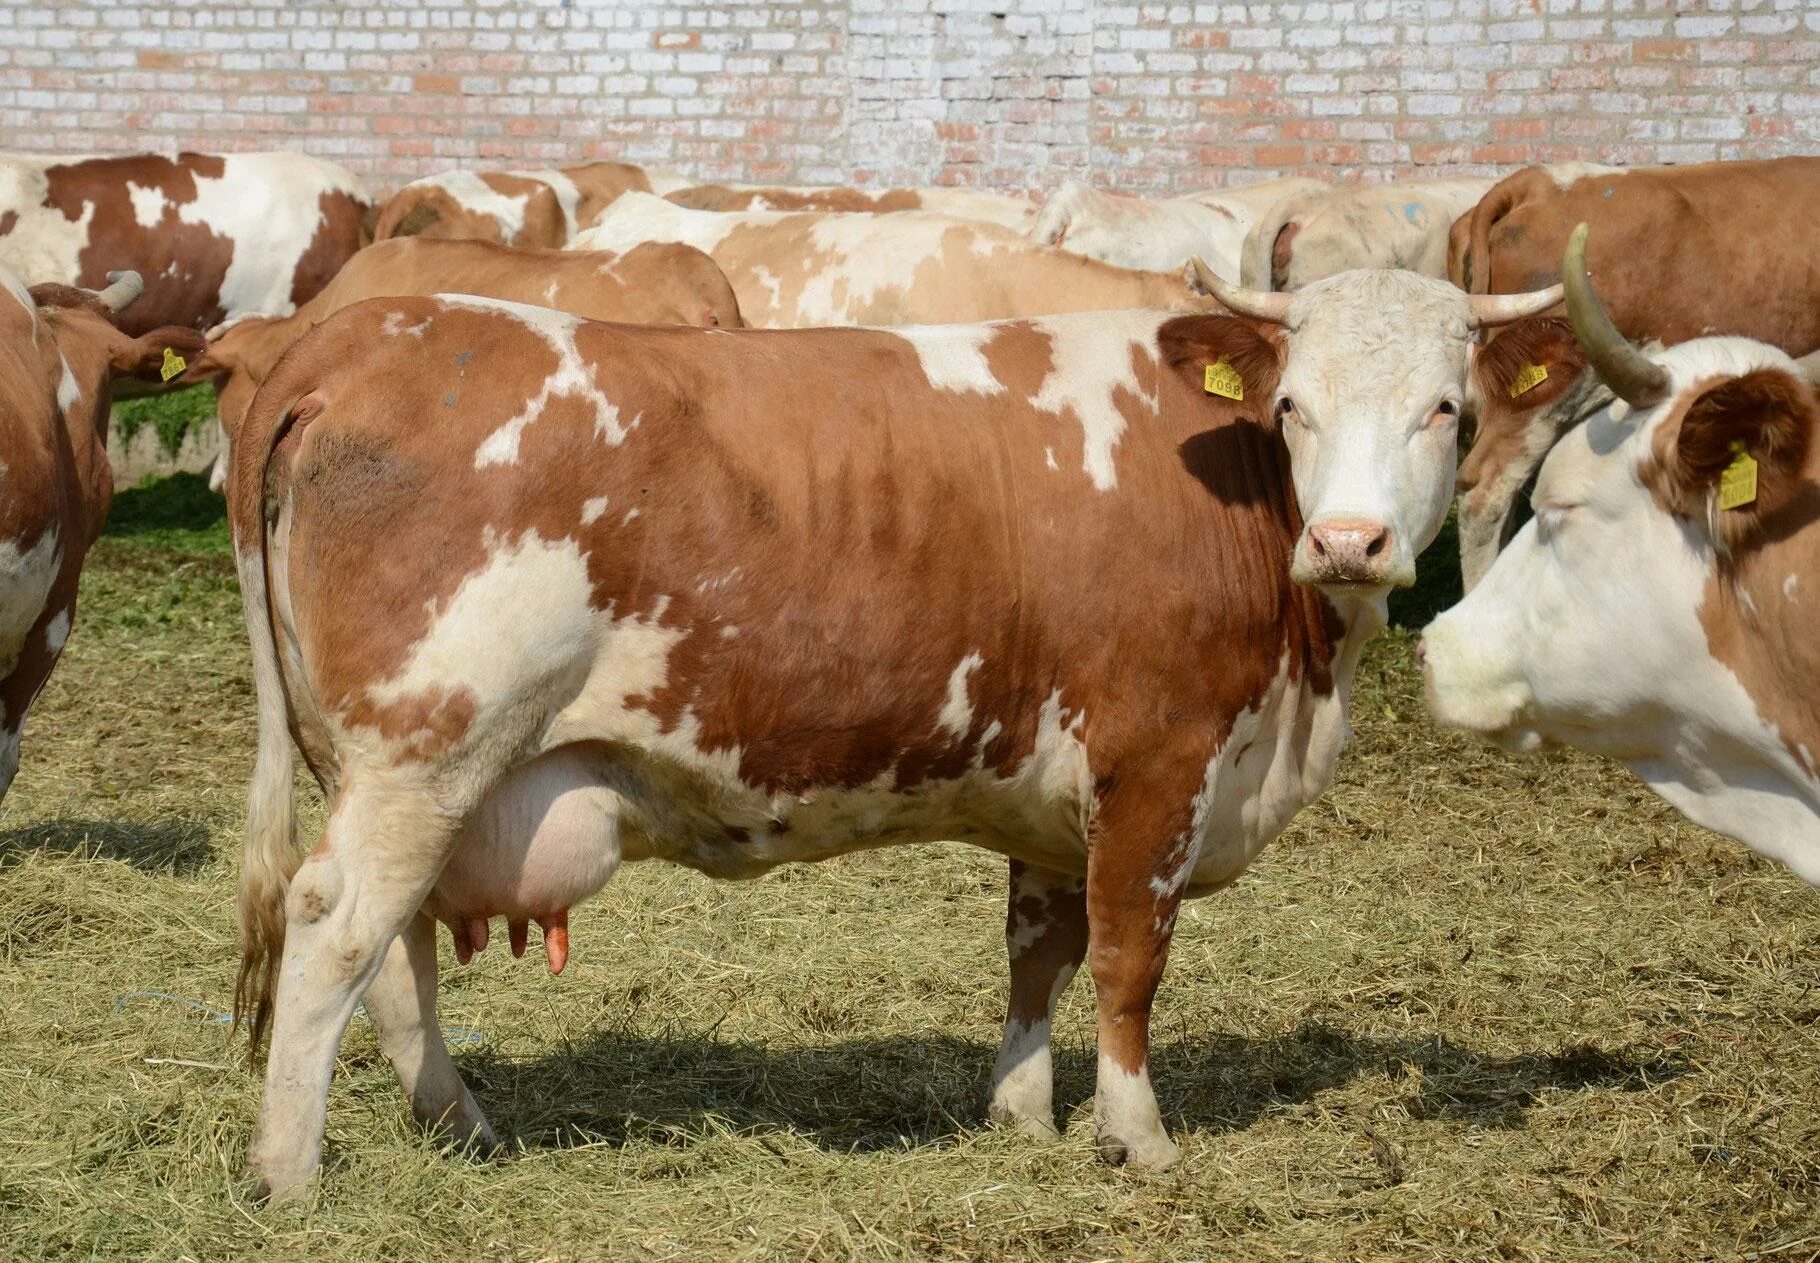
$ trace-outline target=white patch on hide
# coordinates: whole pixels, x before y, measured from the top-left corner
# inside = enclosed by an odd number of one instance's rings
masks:
[[[620,445],[639,421],[636,416],[622,425],[619,410],[597,385],[592,366],[583,359],[576,340],[576,330],[587,322],[579,317],[539,306],[441,292],[433,297],[452,307],[504,313],[513,316],[541,338],[557,353],[558,363],[520,412],[486,437],[477,448],[474,463],[476,469],[517,462],[523,429],[541,417],[550,400],[561,397],[579,396],[593,406],[596,436],[611,447]]]

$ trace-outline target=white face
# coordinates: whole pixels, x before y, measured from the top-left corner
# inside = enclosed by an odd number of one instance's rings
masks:
[[[1754,721],[1731,674],[1711,656],[1698,615],[1715,555],[1704,526],[1665,513],[1638,477],[1660,422],[1676,410],[1675,398],[1699,381],[1792,363],[1780,351],[1741,339],[1708,337],[1651,356],[1670,370],[1674,391],[1667,402],[1638,414],[1620,402],[1567,433],[1544,462],[1533,498],[1535,514],[1495,561],[1479,586],[1425,629],[1421,654],[1430,709],[1445,724],[1475,730],[1514,750],[1556,741],[1632,761],[1656,759],[1698,740],[1691,733],[1723,731]]]
[[[1466,296],[1449,284],[1403,271],[1355,271],[1324,279],[1298,292],[1288,311],[1286,366],[1275,402],[1290,455],[1296,495],[1305,525],[1293,556],[1292,578],[1333,591],[1371,592],[1414,583],[1416,556],[1436,537],[1453,496],[1458,420],[1472,345]]]

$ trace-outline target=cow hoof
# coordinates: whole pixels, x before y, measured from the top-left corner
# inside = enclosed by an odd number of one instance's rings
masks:
[[[1124,1137],[1112,1132],[1102,1131],[1096,1135],[1096,1147],[1101,1158],[1109,1164],[1144,1171],[1161,1171],[1174,1167],[1181,1159],[1181,1149],[1161,1131],[1152,1134]]]
[[[1020,1111],[995,1103],[988,1108],[988,1118],[994,1125],[1015,1130],[1027,1139],[1046,1144],[1059,1142],[1062,1137],[1052,1118],[1044,1114]]]
[[[258,1207],[278,1207],[300,1201],[312,1186],[312,1172],[299,1176],[283,1177],[262,1173],[249,1167],[246,1173],[248,1198]]]

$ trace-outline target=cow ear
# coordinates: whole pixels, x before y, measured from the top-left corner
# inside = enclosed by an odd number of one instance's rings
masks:
[[[1720,510],[1749,510],[1762,515],[1788,502],[1799,482],[1814,427],[1820,423],[1820,410],[1811,387],[1786,370],[1769,368],[1718,381],[1702,389],[1688,405],[1673,436],[1673,454],[1668,464],[1679,501],[1690,510],[1718,492]]]
[[[116,377],[131,377],[162,384],[172,384],[183,380],[193,359],[200,359],[207,351],[207,341],[195,330],[177,326],[166,326],[136,339],[122,338],[110,355],[110,367]]]

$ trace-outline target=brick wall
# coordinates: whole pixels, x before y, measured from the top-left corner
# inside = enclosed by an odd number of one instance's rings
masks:
[[[1533,160],[1584,158],[1640,163],[1820,152],[1820,0],[1355,0],[1343,3],[1116,3],[1109,0],[518,0],[0,0],[0,147],[76,153],[181,146],[206,149],[296,148],[342,161],[386,186],[450,165],[553,164],[608,156],[673,167],[702,179],[1049,187],[1069,174],[1138,190],[1183,189],[1298,171],[1381,177],[1424,171],[1488,171]]]

